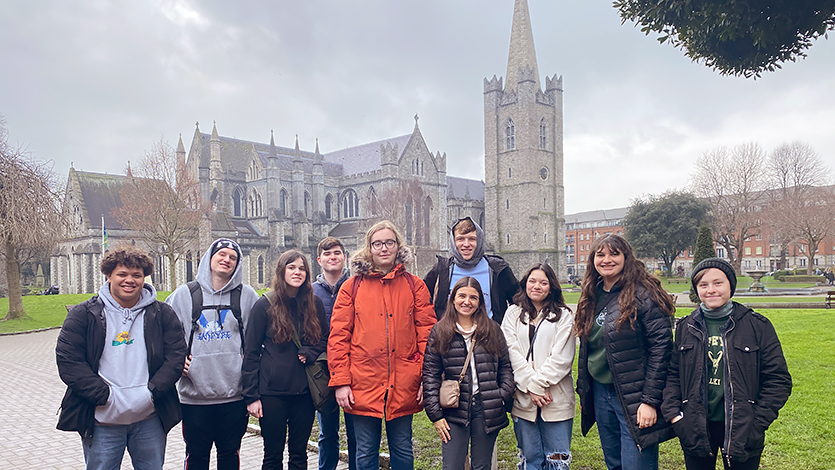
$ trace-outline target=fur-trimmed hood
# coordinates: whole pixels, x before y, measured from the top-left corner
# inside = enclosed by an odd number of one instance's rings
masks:
[[[372,263],[370,251],[363,251],[358,253],[353,257],[351,258],[350,265],[351,275],[366,275],[373,274],[372,269]],[[395,267],[402,264],[405,269],[414,260],[414,254],[412,250],[409,246],[400,246],[395,259]]]

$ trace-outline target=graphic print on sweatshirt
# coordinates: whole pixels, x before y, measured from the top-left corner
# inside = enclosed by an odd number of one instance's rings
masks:
[[[201,313],[198,322],[202,327],[202,331],[195,336],[198,341],[214,341],[227,340],[231,338],[231,331],[223,328],[223,323],[225,322],[227,315],[231,314],[231,309],[223,309],[218,312],[218,320],[209,321],[205,316],[205,313]]]
[[[116,336],[112,342],[112,346],[129,345],[135,341],[130,336],[130,331],[124,330]]]

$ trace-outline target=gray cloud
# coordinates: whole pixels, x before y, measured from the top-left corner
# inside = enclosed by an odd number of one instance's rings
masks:
[[[137,160],[160,134],[175,144],[178,133],[189,143],[197,120],[205,132],[216,119],[221,134],[266,142],[272,128],[280,145],[291,146],[297,133],[303,148],[312,149],[317,136],[324,152],[411,132],[415,112],[430,150],[448,153],[449,175],[483,178],[483,78],[505,73],[513,4],[509,1],[459,1],[389,2],[384,0],[283,2],[161,1],[128,2],[50,0],[38,2],[7,2],[0,17],[0,56],[9,72],[0,75],[0,111],[6,118],[12,140],[26,144],[36,158],[56,160],[56,171],[65,174],[72,160],[77,169],[122,173],[127,160]],[[767,149],[796,138],[811,143],[829,164],[833,163],[835,108],[835,43],[817,40],[808,58],[755,81],[720,76],[620,20],[607,2],[529,0],[540,74],[564,76],[566,212],[627,205],[632,197],[686,186],[696,158],[717,145],[757,140]]]

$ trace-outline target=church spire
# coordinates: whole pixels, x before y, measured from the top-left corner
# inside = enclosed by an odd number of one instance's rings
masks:
[[[536,85],[535,89],[539,89],[539,77],[534,46],[533,37],[527,0],[515,0],[514,10],[505,87],[505,91],[516,90],[519,79],[519,69],[532,69]]]

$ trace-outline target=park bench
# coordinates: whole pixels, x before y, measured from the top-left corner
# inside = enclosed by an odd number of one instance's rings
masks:
[[[825,303],[825,308],[829,309],[830,308],[832,307],[832,303],[835,298],[835,291],[828,291]]]
[[[689,282],[689,279],[685,278],[669,278],[668,281],[668,283],[673,284],[680,284]]]

